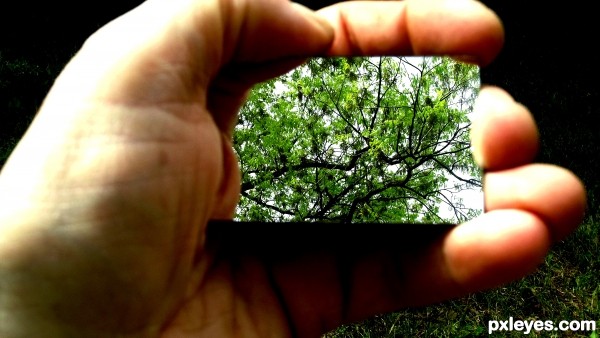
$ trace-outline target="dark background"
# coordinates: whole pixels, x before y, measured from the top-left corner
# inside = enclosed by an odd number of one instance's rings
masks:
[[[504,49],[493,64],[481,70],[482,83],[501,85],[533,112],[540,129],[543,147],[537,160],[562,165],[574,171],[585,183],[589,193],[591,211],[597,211],[594,196],[599,196],[600,185],[596,177],[600,167],[600,129],[595,117],[599,107],[598,73],[593,49],[597,46],[595,35],[597,19],[591,6],[581,1],[559,3],[488,0],[483,2],[496,11],[505,24],[506,42]],[[77,3],[64,1],[22,2],[4,8],[0,14],[0,165],[26,129],[57,74],[90,34],[107,22],[139,4],[141,0],[105,1],[91,1]],[[334,1],[304,0],[304,4],[314,9]]]

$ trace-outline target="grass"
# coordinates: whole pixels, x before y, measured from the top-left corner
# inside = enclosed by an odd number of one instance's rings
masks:
[[[373,317],[363,322],[344,326],[325,335],[324,338],[450,337],[479,337],[488,336],[488,320],[508,320],[511,316],[516,320],[551,320],[557,323],[562,320],[596,320],[597,332],[567,331],[532,331],[526,336],[523,331],[508,331],[496,332],[491,336],[504,337],[599,337],[600,329],[600,216],[588,216],[586,220],[575,233],[554,247],[544,262],[536,272],[520,280],[499,288],[436,305]]]

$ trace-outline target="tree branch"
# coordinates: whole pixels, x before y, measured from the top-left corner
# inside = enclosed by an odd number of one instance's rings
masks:
[[[298,171],[310,168],[320,168],[338,170],[347,171],[353,169],[362,155],[366,153],[371,148],[368,146],[359,150],[354,154],[352,156],[349,162],[341,164],[322,161],[316,161],[308,159],[305,157],[301,159],[301,163],[296,165],[288,166],[280,168],[274,171],[272,178],[275,179],[280,177],[290,171]],[[254,188],[256,184],[255,180],[250,182],[243,182],[241,186],[241,191],[243,192]],[[270,169],[265,169],[265,171],[270,171]]]

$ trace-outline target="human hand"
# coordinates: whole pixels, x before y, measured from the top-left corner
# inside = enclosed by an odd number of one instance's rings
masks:
[[[282,0],[223,1],[151,0],[111,23],[92,36],[58,78],[36,118],[0,174],[0,336],[7,336],[160,336],[316,336],[342,323],[407,306],[434,302],[508,282],[533,270],[542,259],[553,241],[562,239],[580,222],[585,196],[580,182],[571,173],[556,167],[529,164],[537,147],[536,128],[528,112],[497,87],[483,90],[477,108],[480,117],[473,125],[473,141],[478,159],[488,171],[485,180],[487,213],[450,231],[443,239],[399,256],[397,252],[383,251],[363,256],[356,251],[348,275],[338,276],[336,252],[304,256],[284,265],[268,265],[255,257],[225,257],[205,239],[207,220],[232,218],[241,180],[230,142],[237,112],[252,84],[283,73],[313,55],[346,55],[421,54],[451,55],[486,65],[498,53],[502,43],[502,26],[495,15],[476,1],[351,2],[320,10],[318,15]]]

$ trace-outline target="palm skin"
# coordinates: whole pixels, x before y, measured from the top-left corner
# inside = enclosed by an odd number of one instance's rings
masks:
[[[239,194],[240,174],[230,141],[238,109],[253,84],[287,71],[312,55],[444,54],[485,65],[499,52],[503,41],[502,25],[496,16],[481,4],[469,1],[352,2],[339,4],[314,13],[284,0],[220,1],[150,0],[94,33],[57,79],[37,117],[0,174],[0,336],[30,336],[43,331],[48,336],[122,337],[181,336],[205,337],[315,337],[341,324],[407,306],[434,302],[505,283],[532,271],[540,263],[553,241],[563,239],[581,220],[585,203],[583,186],[570,172],[553,166],[529,164],[538,146],[535,125],[527,110],[497,87],[483,90],[477,107],[480,118],[473,125],[473,140],[477,159],[489,172],[485,179],[488,214],[457,227],[441,239],[401,253],[385,250],[355,254],[343,279],[337,273],[340,253],[298,254],[297,259],[281,264],[270,264],[255,256],[226,256],[205,239],[207,220],[232,218]],[[563,187],[559,194],[549,195],[557,185]],[[499,122],[504,126],[502,133],[494,131]]]

